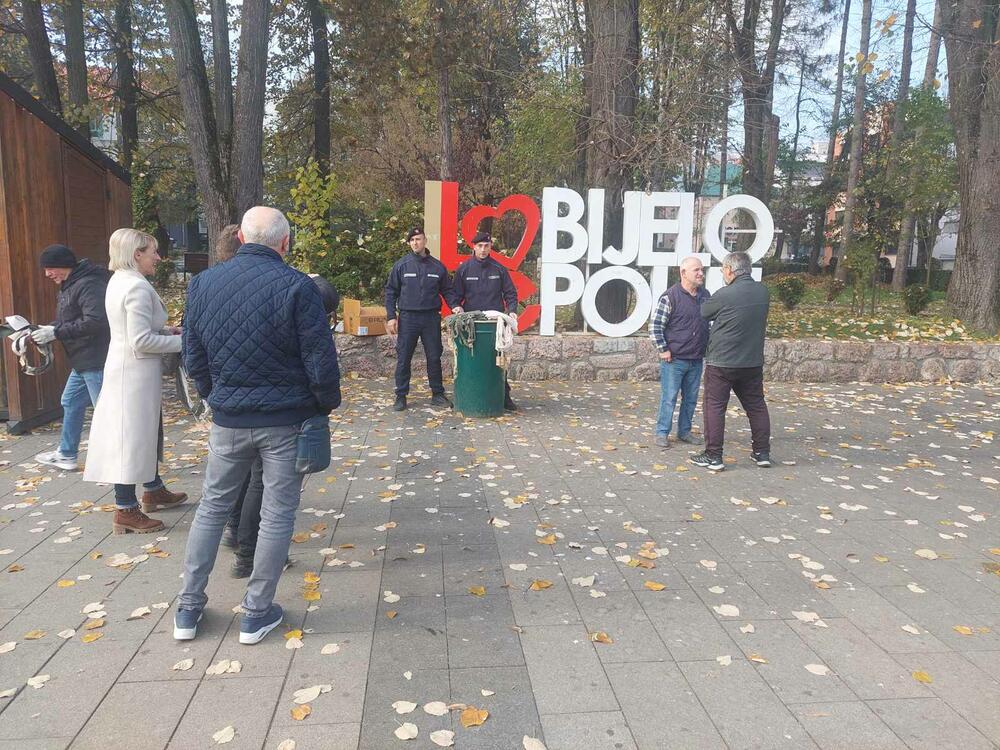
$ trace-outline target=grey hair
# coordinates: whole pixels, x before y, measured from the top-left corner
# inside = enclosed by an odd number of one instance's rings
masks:
[[[722,264],[724,268],[729,268],[732,273],[736,276],[749,275],[751,272],[752,262],[748,253],[744,252],[734,252],[727,255]]]
[[[689,255],[682,259],[679,265],[680,268],[684,269],[688,269],[693,266],[696,262],[700,268],[704,266],[701,259],[694,255]]]
[[[248,210],[243,216],[240,228],[245,242],[262,245],[277,250],[281,247],[282,243],[290,234],[289,222],[282,212],[273,208],[262,206],[257,206]]]

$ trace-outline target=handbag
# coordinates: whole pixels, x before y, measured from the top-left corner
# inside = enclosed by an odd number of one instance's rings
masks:
[[[324,470],[330,465],[331,457],[329,419],[328,415],[318,415],[305,420],[300,427],[297,438],[296,472],[302,474],[316,473]]]

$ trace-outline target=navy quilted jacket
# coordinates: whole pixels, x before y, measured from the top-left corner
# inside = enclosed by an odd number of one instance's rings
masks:
[[[308,276],[286,265],[278,253],[262,245],[244,244],[233,259],[196,275],[189,286],[183,333],[183,359],[188,372],[202,397],[207,398],[217,424],[228,427],[272,426],[293,424],[320,413],[328,413],[341,403],[339,366],[332,336],[317,287]]]

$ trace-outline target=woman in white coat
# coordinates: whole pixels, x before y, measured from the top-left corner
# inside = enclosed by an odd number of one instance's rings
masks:
[[[114,232],[109,243],[109,267],[114,273],[108,285],[105,302],[111,334],[111,341],[104,369],[104,383],[93,415],[84,481],[115,484],[116,510],[113,525],[114,533],[151,533],[165,528],[161,521],[150,518],[143,513],[180,504],[187,499],[186,494],[169,492],[160,480],[158,466],[162,445],[161,400],[162,380],[162,355],[181,352],[180,328],[165,328],[168,312],[146,276],[152,276],[160,260],[155,237],[135,229],[123,228]],[[143,482],[145,490],[140,508],[134,486]]]

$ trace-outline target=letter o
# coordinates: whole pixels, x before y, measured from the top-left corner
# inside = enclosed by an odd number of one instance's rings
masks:
[[[602,268],[593,274],[587,281],[581,302],[584,319],[598,333],[610,337],[623,337],[633,334],[647,323],[650,316],[652,301],[651,292],[647,281],[635,268],[613,265]],[[632,286],[636,294],[636,304],[630,315],[621,323],[607,323],[599,313],[596,306],[596,296],[601,287],[610,280],[621,280]]]
[[[756,231],[755,240],[747,251],[752,262],[756,262],[764,256],[770,247],[774,234],[774,224],[773,219],[765,204],[755,197],[744,194],[735,194],[727,197],[714,206],[705,219],[704,242],[710,253],[722,263],[728,252],[719,237],[719,228],[728,212],[737,209],[747,210],[754,218]]]

